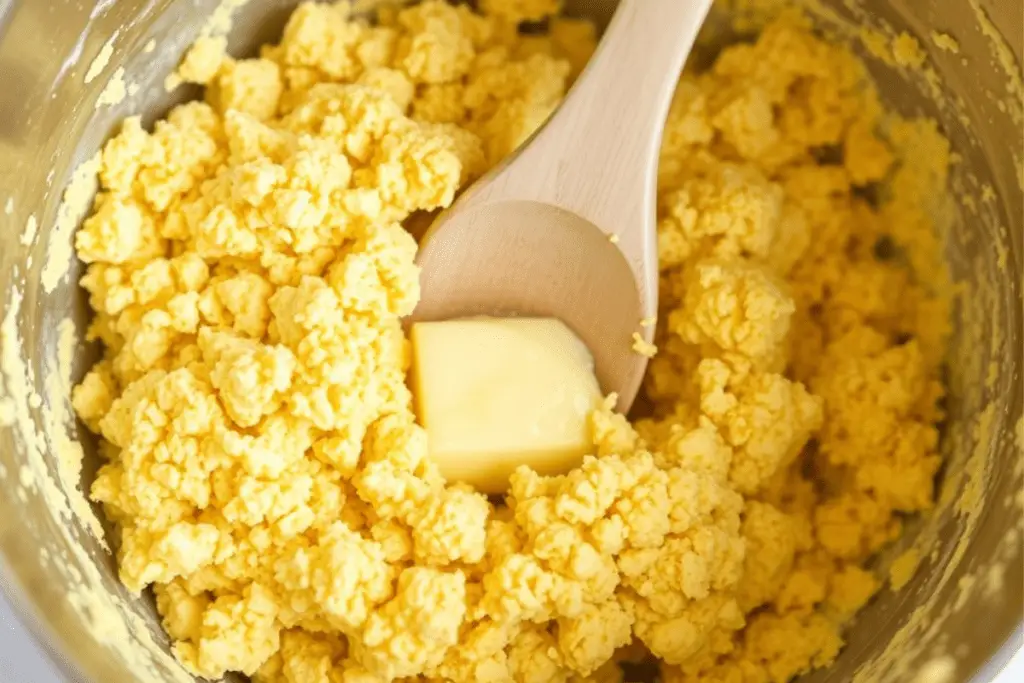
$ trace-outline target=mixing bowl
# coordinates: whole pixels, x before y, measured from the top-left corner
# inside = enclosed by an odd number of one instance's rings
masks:
[[[96,348],[67,344],[75,328],[83,330],[88,311],[69,246],[83,203],[61,200],[69,181],[81,200],[91,188],[74,170],[94,153],[123,116],[141,111],[147,124],[196,91],[165,92],[163,80],[211,12],[235,13],[230,50],[242,55],[277,37],[294,0],[0,0],[0,280],[3,290],[0,430],[0,581],[33,633],[72,679],[84,681],[191,681],[171,657],[151,599],[131,596],[118,582],[114,560],[103,541],[102,515],[82,497],[97,467],[96,443],[71,415],[67,391],[95,358]],[[1024,603],[1021,553],[1022,475],[1022,188],[1022,14],[1018,0],[808,0],[821,31],[868,39],[857,42],[889,106],[902,113],[935,116],[959,156],[951,175],[952,210],[944,223],[951,271],[961,285],[948,364],[949,398],[939,502],[932,513],[908,523],[905,537],[876,561],[881,573],[900,551],[915,545],[924,558],[912,581],[900,591],[883,590],[850,626],[847,646],[831,668],[806,677],[806,681],[989,681],[1021,644]],[[903,30],[917,37],[930,55],[925,68],[910,68],[877,46]],[[604,24],[614,9],[615,0],[578,0],[566,9]],[[729,4],[750,13],[751,27],[770,0],[735,0]],[[125,84],[127,97],[110,107],[110,89]]]

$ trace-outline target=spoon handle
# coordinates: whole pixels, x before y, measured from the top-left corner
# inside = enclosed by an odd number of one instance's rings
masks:
[[[622,0],[592,59],[558,110],[495,178],[498,196],[519,194],[545,201],[584,217],[608,234],[615,234],[619,247],[635,274],[642,300],[654,302],[657,290],[657,258],[654,222],[658,157],[664,124],[680,72],[713,0]]]
[[[622,0],[592,59],[562,105],[544,128],[544,145],[534,145],[534,149],[556,145],[561,148],[560,166],[608,187],[616,187],[624,180],[654,171],[665,121],[681,70],[711,5],[713,0]],[[612,194],[622,195],[621,189]]]

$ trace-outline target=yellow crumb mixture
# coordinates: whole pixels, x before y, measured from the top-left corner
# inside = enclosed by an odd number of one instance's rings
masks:
[[[400,321],[418,302],[416,242],[402,226],[408,217],[449,205],[457,191],[512,151],[553,111],[595,46],[591,25],[554,18],[546,35],[518,35],[516,24],[556,12],[556,0],[481,1],[482,15],[434,1],[382,13],[375,24],[349,15],[347,5],[303,4],[292,14],[281,41],[253,59],[232,60],[216,37],[198,42],[178,76],[207,86],[205,101],[179,106],[147,133],[134,118],[103,149],[98,199],[76,240],[95,317],[90,333],[107,351],[73,394],[76,412],[101,438],[105,463],[91,489],[118,527],[121,580],[134,592],[152,586],[175,653],[189,670],[212,679],[239,670],[258,683],[385,683],[393,680],[504,683],[621,682],[620,661],[657,657],[666,683],[778,683],[831,662],[842,646],[842,626],[881,586],[864,563],[900,533],[900,519],[932,505],[942,387],[939,377],[948,317],[944,300],[920,284],[905,265],[940,261],[925,201],[945,183],[944,142],[926,122],[902,123],[884,114],[863,66],[846,50],[821,41],[797,14],[779,16],[753,41],[726,48],[708,70],[683,76],[665,134],[658,201],[662,309],[646,387],[654,413],[632,425],[606,408],[592,417],[595,455],[566,476],[543,477],[521,467],[501,506],[465,486],[446,484],[428,457],[426,435],[414,420],[406,377],[410,354]],[[902,145],[930,145],[935,163],[900,157]]]

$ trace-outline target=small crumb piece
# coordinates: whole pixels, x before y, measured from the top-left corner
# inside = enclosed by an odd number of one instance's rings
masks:
[[[652,358],[656,355],[658,350],[657,346],[645,340],[638,332],[634,332],[632,336],[633,342],[632,349],[637,353],[648,358]]]
[[[121,103],[126,97],[128,92],[128,87],[124,80],[124,67],[118,67],[115,71],[98,97],[96,104],[97,108],[105,106],[114,106]]]
[[[960,50],[960,44],[955,38],[947,33],[932,31],[931,34],[931,38],[934,44],[941,49],[954,54],[958,54]]]
[[[620,240],[619,235],[616,233],[611,233],[608,237],[609,241],[613,244],[618,244]]]
[[[640,321],[640,326],[644,328],[648,328],[653,326],[656,324],[657,320],[655,316],[652,316],[644,318]]]
[[[24,230],[21,235],[20,242],[21,246],[30,246],[35,240],[38,229],[38,222],[34,214],[30,214],[26,222]],[[7,214],[11,214],[9,210]]]
[[[232,110],[246,113],[260,120],[266,120],[275,115],[283,88],[279,65],[266,59],[251,59],[223,64],[216,76],[216,105],[222,113]]]
[[[910,548],[899,556],[893,563],[890,569],[890,585],[892,590],[896,591],[900,590],[908,584],[916,572],[920,562],[920,555],[916,548]]]
[[[84,84],[89,84],[99,76],[107,66],[113,53],[113,41],[117,34],[102,47],[100,51],[91,63],[86,73],[84,80]]]
[[[892,48],[894,59],[898,65],[913,68],[917,68],[924,64],[926,58],[926,54],[917,39],[905,31],[892,40]]]
[[[219,71],[226,55],[227,41],[223,36],[206,36],[198,39],[188,51],[178,69],[167,78],[165,87],[169,90],[182,83],[193,83],[205,85],[211,82]]]
[[[894,61],[891,48],[890,43],[886,35],[879,31],[866,27],[861,27],[859,35],[861,41],[868,53],[881,60],[886,64],[893,65]]]

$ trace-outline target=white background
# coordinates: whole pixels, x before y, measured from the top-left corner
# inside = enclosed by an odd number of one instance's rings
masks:
[[[55,666],[47,660],[44,654],[19,624],[11,609],[0,594],[0,683],[69,683],[60,677]],[[1021,683],[1024,679],[1024,655],[1019,652],[994,683]]]

